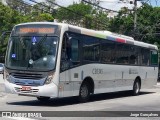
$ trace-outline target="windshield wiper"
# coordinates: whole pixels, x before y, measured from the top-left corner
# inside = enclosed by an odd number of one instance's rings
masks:
[[[43,43],[47,36],[47,34],[45,34],[39,41],[37,44],[37,46],[39,46]]]

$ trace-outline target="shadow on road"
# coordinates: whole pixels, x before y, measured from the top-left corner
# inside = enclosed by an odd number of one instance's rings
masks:
[[[82,104],[84,103],[79,103],[78,101],[78,97],[70,97],[68,98],[53,99],[49,99],[51,100],[45,102],[41,102],[37,100],[23,101],[13,102],[9,102],[6,104],[13,105],[17,105],[32,106],[42,106],[53,107],[53,106],[55,107],[64,106],[76,104]],[[127,97],[139,97],[137,96],[132,96],[131,92],[129,91],[124,91],[126,92],[122,92],[106,93],[94,95],[92,95],[89,101],[88,102],[88,103],[93,102],[105,100],[115,99]],[[139,96],[145,95],[148,94],[152,94],[155,92],[141,92]]]

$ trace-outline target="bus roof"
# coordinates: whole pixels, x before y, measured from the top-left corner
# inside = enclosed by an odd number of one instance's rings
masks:
[[[76,32],[87,35],[100,38],[109,40],[118,42],[122,43],[126,43],[129,44],[143,47],[147,48],[154,49],[158,50],[158,47],[155,45],[151,45],[153,44],[146,43],[139,41],[134,40],[134,38],[132,38],[132,37],[119,34],[114,33],[109,31],[97,31],[89,29],[79,27],[71,25],[68,25],[69,31]]]
[[[118,42],[123,43],[131,44],[132,45],[141,46],[147,48],[159,50],[157,49],[159,48],[155,45],[151,45],[153,44],[146,43],[139,41],[134,40],[134,38],[132,38],[132,37],[119,34],[108,31],[98,31],[84,28],[68,24],[64,23],[47,22],[27,22],[29,23],[24,23],[16,25],[16,26],[23,25],[38,24],[49,24],[63,26],[61,27],[66,28],[66,26],[68,30],[72,32],[76,32],[77,33],[91,36],[100,38],[109,40]]]

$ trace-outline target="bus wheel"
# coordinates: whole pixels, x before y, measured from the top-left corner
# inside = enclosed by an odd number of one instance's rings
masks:
[[[50,98],[51,97],[37,97],[38,100],[42,102],[48,101]]]
[[[82,102],[87,102],[89,100],[90,94],[89,87],[87,83],[86,82],[82,84],[80,88],[79,95],[79,101]]]
[[[139,80],[135,80],[134,84],[133,85],[133,92],[132,90],[133,94],[134,96],[135,94],[135,96],[139,94],[140,90],[140,84]]]

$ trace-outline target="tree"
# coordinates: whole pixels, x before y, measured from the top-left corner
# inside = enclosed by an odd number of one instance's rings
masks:
[[[60,22],[64,22],[80,26],[91,29],[104,29],[108,28],[106,27],[106,23],[110,23],[108,22],[107,13],[103,12],[104,11],[94,9],[91,5],[87,5],[83,3],[78,4],[74,3],[73,5],[70,5],[66,8],[58,8],[57,12],[56,17]]]
[[[81,25],[86,26],[84,25],[86,22],[86,20],[90,19],[88,18],[89,19],[85,18],[85,16],[89,16],[92,12],[92,7],[88,5],[86,5],[82,3],[78,4],[69,5],[67,8],[58,8],[56,17],[60,22],[64,21],[68,23],[70,23],[76,25]]]
[[[46,0],[46,4],[48,7],[48,9],[47,10],[54,15],[56,10],[55,9],[56,5],[54,4],[55,2],[55,0]]]
[[[50,15],[52,14],[45,13],[42,13],[41,15],[40,13],[36,21],[46,21],[53,22],[54,18]]]
[[[24,15],[26,15],[30,14],[31,8],[31,6],[27,4],[22,0],[6,0],[7,5],[12,9],[15,10]]]
[[[160,44],[160,41],[158,40],[156,35],[154,34],[158,32],[160,16],[160,7],[153,7],[147,4],[144,4],[142,8],[140,10],[139,8],[138,15],[138,20],[137,20],[139,24],[138,26],[139,34],[138,34],[140,39],[143,41],[154,44],[155,42],[159,42],[157,43]]]
[[[32,11],[31,9],[30,13],[25,14],[22,12],[20,12],[20,8],[14,5],[13,6],[11,2],[10,5],[11,6],[7,6],[3,5],[0,1],[0,36],[3,32],[4,31],[11,31],[13,27],[17,24],[25,22],[40,21],[53,21],[53,18],[51,14],[46,13],[42,13],[38,12],[37,14],[33,13],[35,12],[33,8],[31,7]],[[4,56],[6,50],[6,46],[8,41],[8,37],[6,37],[4,41],[4,45],[0,44],[0,56]],[[4,58],[2,61],[0,58],[0,62],[4,61]],[[17,10],[13,10],[15,9],[17,8]],[[17,4],[19,4],[18,2]]]
[[[142,41],[153,44],[156,42],[158,42],[159,45],[160,43],[160,42],[157,38],[155,34],[157,31],[158,33],[158,27],[157,29],[158,22],[160,18],[160,7],[153,7],[147,4],[145,4],[137,10],[137,17],[138,15],[137,22],[137,29],[135,34],[133,30],[134,23],[133,21],[134,17],[134,13],[130,13],[129,15],[125,16],[123,16],[123,11],[120,11],[120,13],[114,19],[110,21],[110,30],[118,33],[127,35],[132,36],[136,38],[136,40]]]
[[[18,12],[11,9],[10,8],[10,7],[3,5],[0,1],[0,35],[1,35],[3,31],[11,31],[14,25],[20,22],[21,21],[21,17],[19,13]],[[6,38],[4,41],[4,45],[1,44],[0,47],[0,56],[4,56],[6,49],[6,45],[8,40]],[[2,62],[1,58],[0,61]]]

